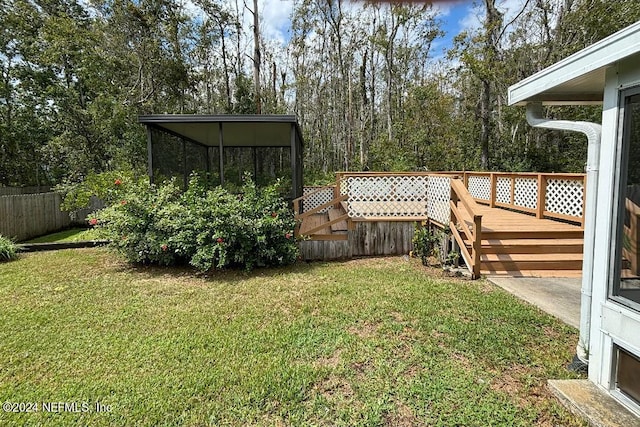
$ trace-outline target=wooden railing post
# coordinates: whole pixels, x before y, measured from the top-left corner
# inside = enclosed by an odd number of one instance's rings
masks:
[[[473,266],[473,270],[472,274],[474,279],[480,278],[481,256],[481,245],[482,235],[481,226],[482,215],[474,215],[474,224],[473,237],[472,248]]]
[[[341,182],[343,174],[344,173],[338,172],[336,172],[336,183],[334,187],[333,198],[334,200],[338,198],[341,194]],[[338,204],[332,206],[337,209],[338,208],[339,208]]]
[[[511,186],[510,203],[511,206],[515,206],[515,184],[516,178],[514,175],[510,175]]]
[[[294,217],[295,217],[299,216],[300,212],[300,200],[298,199],[294,199],[293,202]]]
[[[496,175],[492,172],[490,174],[490,197],[489,206],[494,209],[496,201],[497,183],[497,179]]]
[[[546,176],[542,174],[538,174],[538,190],[537,199],[536,214],[536,218],[542,219],[544,214],[545,209],[546,195],[546,189],[547,181]]]

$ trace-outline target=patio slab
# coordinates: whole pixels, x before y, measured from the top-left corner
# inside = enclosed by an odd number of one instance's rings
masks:
[[[522,299],[538,307],[544,311],[558,318],[564,322],[578,329],[580,322],[581,278],[546,278],[512,277],[488,277],[487,279],[491,282]]]
[[[599,388],[589,380],[548,380],[549,387],[555,396],[570,410],[575,414],[587,420],[590,426],[597,427],[640,427],[640,419],[609,395]]]

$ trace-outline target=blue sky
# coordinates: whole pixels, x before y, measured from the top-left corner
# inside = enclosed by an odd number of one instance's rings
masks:
[[[483,2],[479,0],[433,0],[434,7],[441,11],[439,17],[443,24],[442,28],[445,32],[445,36],[434,43],[432,56],[436,58],[444,56],[447,48],[451,47],[453,38],[462,31],[477,28],[482,24],[478,6]],[[259,0],[259,5],[261,17],[261,29],[263,38],[282,44],[289,40],[290,17],[293,7],[293,0]],[[526,0],[498,0],[497,5],[498,9],[505,13],[505,23],[519,12]],[[251,34],[252,17],[250,12],[245,10],[243,21],[247,34]],[[343,7],[358,7],[362,4],[362,0],[343,3]],[[230,0],[225,0],[231,9],[235,9],[236,0]],[[250,8],[253,4],[252,0],[244,0]],[[237,0],[242,9],[243,0]]]

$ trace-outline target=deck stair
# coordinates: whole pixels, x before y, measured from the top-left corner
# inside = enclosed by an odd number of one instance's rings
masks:
[[[299,228],[298,234],[309,238],[313,240],[347,240],[350,220],[343,206],[338,203],[337,207],[331,207],[326,212],[320,213],[314,213],[303,218]]]
[[[483,216],[481,239],[480,273],[487,275],[533,276],[550,276],[573,277],[581,275],[583,246],[583,231],[580,226],[544,219],[538,219],[532,216],[487,206],[481,208]],[[472,242],[463,234],[465,245],[470,250]],[[466,220],[468,227],[473,229],[473,221]]]

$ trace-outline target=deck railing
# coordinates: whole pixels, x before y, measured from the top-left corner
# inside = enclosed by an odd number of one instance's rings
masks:
[[[576,222],[584,227],[585,185],[586,178],[585,174],[525,173],[475,172],[463,172],[465,185],[477,202],[487,204],[492,207],[501,207],[534,214],[537,218],[550,217]]]
[[[449,205],[451,191],[450,179],[459,176],[476,202],[494,207],[501,207],[532,214],[539,218],[548,217],[571,221],[584,225],[585,174],[470,172],[337,172],[336,184],[323,187],[305,187],[302,206],[297,202],[296,213],[306,212],[334,200],[341,195],[347,195],[345,206],[351,219],[358,221],[394,220],[399,221],[419,221],[427,218],[442,225],[448,225],[451,219]],[[329,204],[317,212],[324,212],[333,206]]]
[[[451,212],[451,219],[449,225],[452,234],[458,244],[463,260],[471,272],[474,279],[480,277],[481,255],[482,225],[482,216],[479,212],[479,208],[475,200],[470,194],[462,181],[458,179],[452,179],[450,183],[451,188],[449,205]],[[472,227],[469,227],[461,210],[466,210],[468,217],[472,219],[473,223]],[[470,242],[471,252],[467,247],[467,242]],[[461,231],[466,236],[462,237]]]
[[[449,185],[450,175],[446,174],[436,174],[424,172],[341,172],[336,174],[338,178],[337,192],[348,195],[347,204],[349,217],[357,221],[376,221],[380,220],[393,221],[420,221],[428,218],[443,225],[449,224],[449,197],[450,189]]]
[[[299,205],[302,200],[302,206],[296,210],[296,213],[304,212],[311,210],[330,201],[334,198],[335,184],[331,185],[323,186],[305,186],[303,189],[303,197],[296,199]],[[319,213],[323,213],[329,210],[330,207],[319,210]]]

